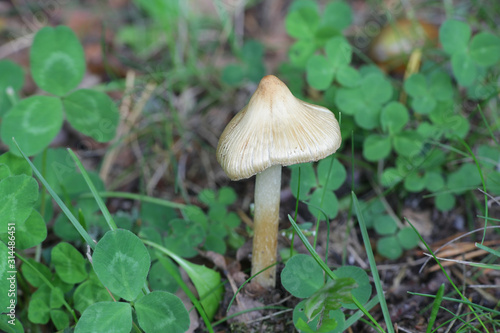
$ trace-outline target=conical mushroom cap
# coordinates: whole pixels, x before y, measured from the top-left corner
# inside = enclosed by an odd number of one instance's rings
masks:
[[[341,144],[341,134],[339,125],[333,113],[326,108],[304,102],[294,97],[286,85],[275,76],[269,75],[263,78],[249,102],[227,125],[219,140],[217,150],[217,159],[228,177],[234,180],[248,178],[274,165],[280,164],[285,166],[319,160],[335,152]]]

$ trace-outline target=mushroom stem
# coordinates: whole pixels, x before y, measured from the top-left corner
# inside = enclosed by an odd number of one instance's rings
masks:
[[[252,276],[272,264],[276,262],[277,252],[277,242],[279,218],[280,195],[281,185],[281,177],[282,165],[274,165],[267,169],[256,175],[255,196],[254,195],[255,207],[253,248],[252,255]],[[254,281],[258,283],[265,288],[274,288],[276,280],[276,265],[254,277]]]

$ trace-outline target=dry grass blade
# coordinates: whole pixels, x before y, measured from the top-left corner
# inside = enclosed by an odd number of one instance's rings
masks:
[[[111,143],[112,147],[104,157],[100,173],[100,176],[105,183],[108,183],[108,175],[121,149],[123,142],[120,142],[132,129],[147,102],[151,97],[156,88],[157,84],[153,82],[148,83],[142,93],[138,100],[133,107],[131,98],[135,80],[135,73],[132,71],[127,72],[125,96],[120,109],[121,119],[115,139]]]

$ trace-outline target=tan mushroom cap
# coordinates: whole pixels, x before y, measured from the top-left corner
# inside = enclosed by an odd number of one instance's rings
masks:
[[[334,153],[339,147],[341,143],[341,134],[339,125],[333,113],[326,108],[301,101],[294,97],[286,85],[274,75],[268,75],[262,79],[247,105],[228,123],[219,140],[217,150],[217,159],[228,177],[233,180],[248,178],[274,165],[279,164],[285,166],[319,160]]]

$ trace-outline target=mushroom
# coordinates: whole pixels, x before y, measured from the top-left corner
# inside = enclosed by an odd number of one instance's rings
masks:
[[[410,55],[417,49],[424,47],[435,46],[437,43],[439,33],[438,29],[435,25],[419,20],[415,20],[401,19],[382,28],[379,35],[371,42],[368,54],[381,68],[389,72],[404,73],[409,60]]]
[[[294,97],[286,85],[274,75],[268,75],[262,79],[247,105],[228,123],[219,140],[217,150],[217,159],[225,172],[231,180],[241,180],[257,174],[256,179],[254,200],[255,204],[253,248],[252,253],[252,276],[276,262],[281,180],[281,170],[283,166],[320,160],[334,153],[341,145],[341,134],[339,125],[333,113],[326,108],[304,102]],[[274,265],[255,277],[254,281],[266,288],[275,287],[276,269]]]

